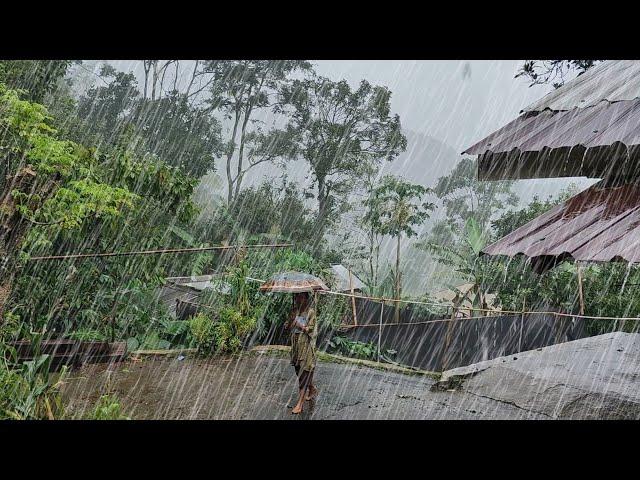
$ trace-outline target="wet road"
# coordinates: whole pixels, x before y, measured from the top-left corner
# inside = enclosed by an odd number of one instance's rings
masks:
[[[235,358],[185,359],[180,361],[175,358],[148,358],[142,361],[125,363],[112,367],[92,365],[70,373],[63,390],[70,417],[81,418],[91,413],[100,395],[108,393],[120,398],[124,413],[134,419],[496,419],[535,419],[544,417],[508,403],[460,391],[430,391],[435,380],[424,376],[408,375],[354,365],[322,362],[318,364],[315,379],[320,392],[315,402],[305,404],[305,411],[299,416],[292,415],[290,411],[295,402],[296,382],[292,369],[287,360],[264,354]]]

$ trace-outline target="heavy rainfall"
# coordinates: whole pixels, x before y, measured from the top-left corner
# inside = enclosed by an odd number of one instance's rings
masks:
[[[116,61],[2,60],[0,68],[0,419],[640,419],[640,268],[640,184],[640,62],[589,60],[439,61],[167,60]]]

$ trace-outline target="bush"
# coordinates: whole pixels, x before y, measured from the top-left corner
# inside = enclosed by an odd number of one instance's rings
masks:
[[[233,306],[221,307],[214,321],[211,316],[203,312],[199,313],[189,321],[192,343],[201,354],[216,353],[237,353],[242,347],[244,339],[255,329],[257,321],[255,315],[244,315]]]
[[[120,403],[117,398],[107,395],[100,396],[100,398],[93,413],[92,420],[130,420],[130,418],[123,415]]]
[[[364,359],[374,359],[377,355],[377,346],[373,343],[367,343],[351,340],[345,337],[340,336],[336,336],[329,342],[329,347],[334,353],[338,353],[350,357]]]
[[[256,319],[254,316],[244,315],[234,307],[225,307],[219,311],[219,320],[214,325],[214,332],[216,351],[222,353],[236,353],[241,349],[243,340],[252,332],[256,325]]]
[[[216,334],[214,330],[214,324],[211,318],[206,313],[199,313],[189,321],[189,327],[193,344],[198,350],[198,352],[202,354],[211,352],[216,341]]]

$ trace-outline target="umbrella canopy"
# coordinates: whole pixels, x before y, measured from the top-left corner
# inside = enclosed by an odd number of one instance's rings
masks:
[[[322,280],[312,275],[298,272],[285,272],[275,274],[260,286],[260,291],[267,292],[295,293],[302,292],[310,292],[320,290],[328,290],[328,288]]]

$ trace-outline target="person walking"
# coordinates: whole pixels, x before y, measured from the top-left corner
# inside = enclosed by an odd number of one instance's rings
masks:
[[[290,328],[291,350],[291,363],[295,370],[298,380],[298,387],[299,391],[297,403],[292,410],[292,414],[302,413],[305,400],[313,400],[317,394],[317,389],[313,383],[313,379],[317,358],[316,335],[316,312],[311,299],[311,293],[295,293],[293,307],[290,318],[285,327]]]

